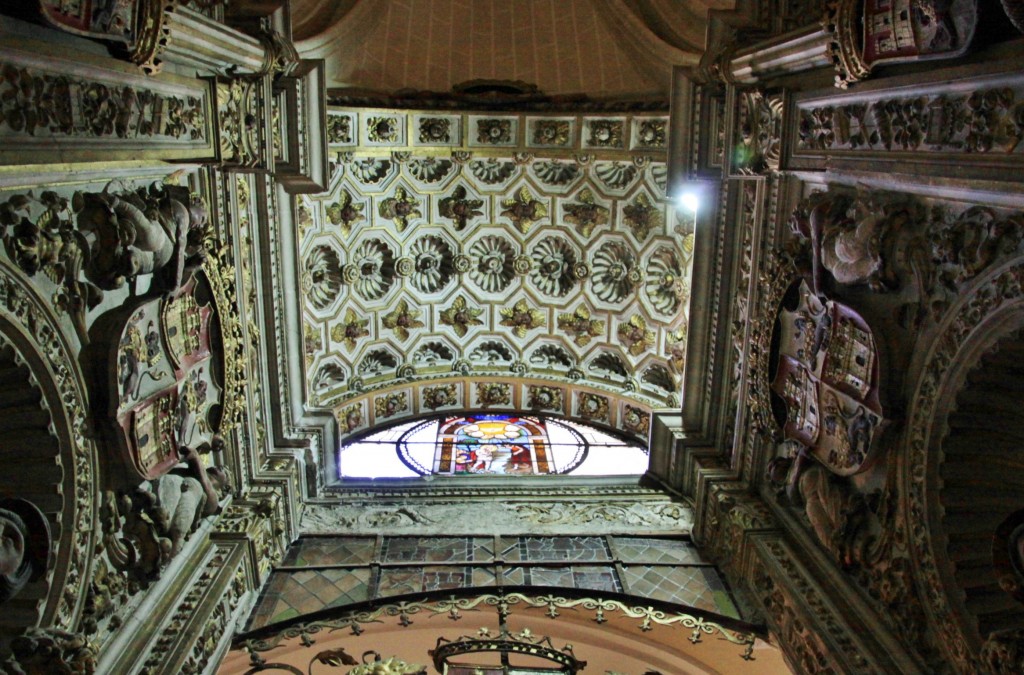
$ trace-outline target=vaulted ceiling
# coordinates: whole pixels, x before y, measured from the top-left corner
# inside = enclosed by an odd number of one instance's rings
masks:
[[[326,59],[328,87],[352,87],[390,92],[406,89],[447,92],[456,84],[480,79],[519,81],[533,84],[548,95],[585,94],[593,99],[668,95],[671,66],[697,64],[704,49],[708,9],[732,9],[733,0],[342,0],[298,0],[292,4],[293,30],[303,57]]]

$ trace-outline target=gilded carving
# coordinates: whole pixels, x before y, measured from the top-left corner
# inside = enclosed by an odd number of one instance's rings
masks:
[[[569,140],[570,124],[568,120],[538,120],[533,123],[533,142],[538,145],[559,146],[563,146],[567,145]]]
[[[245,167],[256,167],[263,161],[263,150],[261,143],[260,125],[252,121],[263,118],[260,98],[261,80],[237,78],[217,85],[217,97],[221,159],[224,163]]]
[[[367,119],[367,138],[370,142],[377,143],[393,143],[398,141],[399,131],[399,122],[396,117],[376,116],[372,116]]]
[[[451,120],[447,118],[423,118],[419,124],[419,140],[421,143],[434,144],[448,144],[452,142]]]
[[[458,404],[457,389],[455,384],[449,384],[430,387],[424,387],[422,395],[422,401],[424,406],[431,410],[453,405]]]
[[[634,200],[623,207],[624,222],[639,242],[644,242],[651,232],[658,232],[663,230],[665,221],[663,211],[650,198],[646,193],[640,192]]]
[[[456,231],[462,231],[472,218],[483,215],[481,209],[484,201],[477,199],[467,199],[467,189],[460,185],[454,189],[451,195],[440,200],[438,206],[440,215],[452,221]]]
[[[666,146],[667,132],[667,124],[665,120],[657,119],[640,121],[637,132],[637,146],[644,148],[660,148]]]
[[[608,422],[609,410],[609,402],[607,397],[587,392],[580,392],[578,395],[578,409],[577,413],[583,420],[598,422]]]
[[[631,295],[643,281],[643,275],[631,250],[623,243],[616,241],[606,241],[593,256],[591,281],[594,292],[601,300],[611,302],[621,302]]]
[[[390,219],[396,226],[399,232],[405,231],[411,220],[422,216],[419,201],[415,196],[408,193],[404,187],[398,187],[395,191],[394,196],[384,199],[381,203],[378,210],[381,217]]]
[[[521,299],[512,307],[508,307],[500,309],[501,320],[500,325],[512,328],[517,338],[524,338],[529,330],[540,328],[546,325],[546,315],[543,311],[530,307],[525,299]]]
[[[563,408],[563,391],[561,388],[541,385],[532,385],[528,387],[528,393],[527,406],[531,409],[561,411]]]
[[[594,228],[608,223],[610,214],[609,209],[596,203],[595,197],[590,189],[584,189],[577,196],[579,201],[575,203],[566,203],[563,207],[565,214],[564,221],[574,225],[583,237],[589,237]]]
[[[482,119],[477,121],[477,142],[494,145],[501,144],[508,144],[512,142],[512,121],[508,119]]]
[[[585,305],[580,305],[570,314],[559,314],[557,318],[558,329],[572,336],[576,345],[582,347],[586,345],[595,337],[603,335],[605,330],[605,325],[604,321],[592,318],[589,308]]]
[[[509,286],[516,274],[514,266],[516,255],[514,245],[505,237],[497,235],[489,235],[478,240],[469,248],[468,253],[472,258],[474,265],[468,270],[470,280],[482,289],[489,292],[500,292]]]
[[[350,192],[346,189],[341,191],[339,200],[326,205],[325,211],[328,222],[339,226],[343,235],[347,236],[351,231],[354,224],[365,220],[364,211],[364,204],[355,202]]]
[[[543,294],[558,297],[565,297],[576,283],[578,255],[575,249],[562,239],[554,237],[547,237],[536,244],[530,254],[533,263],[530,278],[533,283]]]
[[[400,392],[376,398],[374,404],[374,411],[377,418],[387,418],[409,410],[408,396],[406,392]]]
[[[590,120],[588,123],[588,145],[592,147],[611,148],[619,148],[623,147],[623,139],[624,123],[619,120]]]
[[[635,313],[628,322],[620,323],[617,330],[617,334],[620,342],[628,351],[632,355],[636,356],[645,353],[654,343],[654,331],[648,330],[645,318]]]
[[[521,233],[526,234],[533,224],[547,215],[547,207],[540,201],[534,199],[528,188],[524,186],[517,192],[513,198],[504,199],[501,203],[504,208],[501,212],[502,216],[509,218]]]
[[[96,671],[97,647],[83,636],[54,628],[43,628],[31,627],[22,635],[14,638],[10,644],[11,657],[4,665],[15,675],[42,675],[46,673],[67,673],[75,675],[91,675]]]
[[[358,295],[366,300],[376,300],[385,296],[395,283],[397,275],[395,267],[396,261],[391,247],[381,239],[374,238],[364,241],[352,254],[351,261],[343,270],[343,278],[345,282],[351,284]]]
[[[469,306],[464,296],[460,295],[449,308],[445,309],[440,312],[440,320],[441,324],[451,326],[459,337],[464,337],[471,326],[483,325],[483,322],[479,318],[484,310]]]
[[[739,173],[757,174],[778,170],[781,153],[782,121],[784,102],[781,95],[767,95],[757,90],[751,90],[738,94],[736,132],[734,144],[732,169]]]
[[[425,324],[417,318],[423,313],[419,310],[411,310],[407,301],[403,299],[398,304],[394,310],[383,317],[382,322],[384,327],[392,330],[400,340],[407,340],[410,336],[410,331],[424,326]]]
[[[650,425],[650,412],[643,409],[627,405],[624,409],[622,423],[625,430],[645,438],[648,436]]]
[[[369,335],[369,331],[367,327],[369,323],[369,318],[361,319],[351,308],[347,308],[342,322],[331,328],[331,339],[336,342],[341,342],[350,350],[354,350],[358,340]]]
[[[424,293],[432,293],[445,288],[452,278],[455,272],[455,264],[453,251],[447,241],[437,235],[427,235],[416,240],[410,250],[412,256],[413,268],[410,277],[413,287]]]
[[[353,142],[350,117],[346,115],[327,115],[327,132],[328,142],[332,144],[350,144]]]
[[[689,287],[682,266],[675,253],[667,247],[660,247],[649,257],[645,288],[655,310],[663,314],[674,317],[688,297],[689,293]]]
[[[480,382],[476,384],[476,396],[478,404],[485,408],[490,406],[501,405],[511,405],[511,385],[504,383],[490,383]]]

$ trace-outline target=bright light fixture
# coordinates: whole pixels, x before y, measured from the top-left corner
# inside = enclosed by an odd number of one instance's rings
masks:
[[[699,196],[694,191],[686,191],[679,195],[677,198],[679,205],[688,211],[695,213],[699,210],[700,204]]]

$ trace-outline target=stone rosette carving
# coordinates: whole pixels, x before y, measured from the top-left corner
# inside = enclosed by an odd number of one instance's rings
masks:
[[[605,330],[605,321],[593,318],[590,309],[583,304],[570,313],[559,314],[557,318],[558,329],[571,336],[575,344],[580,347],[586,346],[594,338],[603,335]]]
[[[477,142],[490,145],[504,145],[512,142],[512,121],[508,119],[481,119],[477,121]]]
[[[455,261],[452,249],[446,240],[436,235],[427,235],[416,240],[410,250],[414,266],[410,276],[411,283],[418,291],[426,293],[434,293],[446,287],[451,280],[455,272]]]
[[[342,274],[340,262],[337,252],[331,247],[325,244],[314,247],[307,256],[300,283],[308,301],[315,309],[322,310],[329,306],[338,297],[342,284]]]
[[[408,396],[406,392],[398,392],[375,398],[374,405],[375,416],[380,419],[384,419],[409,410]]]
[[[343,321],[334,325],[331,330],[331,339],[335,342],[339,342],[343,344],[350,350],[354,350],[358,340],[369,335],[369,331],[367,327],[369,323],[369,318],[360,318],[352,308],[346,310]]]
[[[554,146],[562,147],[567,145],[569,141],[570,127],[570,122],[566,120],[542,120],[533,121],[533,133],[532,135],[533,143],[537,145]]]
[[[630,296],[643,281],[643,274],[637,265],[637,261],[630,249],[623,243],[616,241],[607,241],[595,252],[591,265],[592,271],[591,282],[595,295],[603,301],[618,303]]]
[[[412,219],[421,217],[420,203],[416,196],[411,194],[403,187],[398,187],[395,191],[394,196],[384,199],[380,204],[378,210],[381,217],[389,219],[393,222],[399,232],[403,232],[409,225]]]
[[[484,324],[479,318],[483,313],[482,309],[469,306],[465,296],[459,295],[451,306],[441,311],[439,315],[441,325],[451,326],[459,337],[465,337],[470,327]]]
[[[370,239],[363,242],[352,254],[351,262],[343,269],[343,277],[346,283],[350,283],[357,294],[366,300],[376,300],[382,298],[393,287],[397,275],[395,268],[395,256],[389,245],[380,239]]]
[[[592,191],[584,188],[577,196],[578,202],[574,203],[567,203],[563,205],[564,221],[576,226],[578,232],[585,237],[589,237],[594,228],[608,223],[610,216],[609,209],[597,203]]]
[[[609,403],[608,398],[600,395],[588,392],[581,392],[578,394],[577,407],[577,414],[585,420],[596,422],[609,422]]]
[[[561,388],[542,385],[530,385],[527,391],[527,406],[531,409],[540,410],[561,411],[563,408],[563,391]]]
[[[438,209],[441,216],[452,221],[454,229],[458,231],[463,230],[471,219],[483,215],[481,209],[483,205],[483,200],[468,198],[466,188],[460,185],[455,188],[450,196],[441,199],[438,203]]]
[[[517,338],[524,338],[529,330],[545,327],[547,319],[545,312],[531,307],[525,299],[521,299],[514,306],[500,309],[501,318],[500,325],[512,328]]]
[[[484,408],[492,406],[503,405],[511,405],[511,385],[506,383],[490,383],[480,382],[476,384],[476,395],[477,403]]]
[[[578,257],[577,251],[568,243],[557,237],[547,237],[538,242],[534,247],[530,254],[533,263],[530,279],[540,292],[546,295],[557,297],[565,297],[574,286],[577,280],[576,276]]]
[[[342,190],[338,200],[325,205],[325,213],[327,221],[338,226],[342,234],[346,236],[350,233],[354,224],[364,221],[365,217],[363,213],[365,205],[354,201],[353,197],[348,190]]]
[[[381,144],[398,142],[399,138],[399,127],[400,123],[397,117],[379,116],[371,116],[366,121],[367,138],[370,142]]]
[[[497,235],[489,235],[478,240],[469,248],[468,253],[473,262],[468,272],[471,281],[485,291],[490,292],[499,292],[505,290],[515,277],[516,273],[514,266],[516,251],[514,245],[507,238]]]
[[[509,218],[517,229],[526,235],[534,223],[547,216],[548,210],[544,203],[534,198],[528,188],[524,186],[516,193],[514,197],[502,200],[500,204],[504,207],[501,212],[501,216]]]
[[[422,328],[425,324],[417,318],[422,314],[422,310],[411,310],[407,301],[403,299],[398,304],[394,310],[383,317],[382,323],[385,328],[392,330],[399,339],[405,341],[410,337],[410,331]]]

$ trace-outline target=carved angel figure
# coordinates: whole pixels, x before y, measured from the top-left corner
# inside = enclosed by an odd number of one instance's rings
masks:
[[[109,185],[102,193],[79,193],[75,195],[75,210],[78,214],[78,226],[81,231],[92,234],[91,258],[85,269],[86,277],[102,289],[116,289],[140,275],[164,271],[160,286],[166,290],[178,289],[184,275],[190,236],[194,247],[197,239],[191,231],[201,229],[205,222],[205,212],[190,203],[187,190],[179,187],[155,185],[147,191],[111,193]],[[195,252],[201,259],[201,247]]]
[[[135,564],[136,573],[145,578],[152,577],[182,549],[185,540],[203,517],[214,515],[220,511],[219,501],[231,490],[227,474],[222,467],[204,467],[199,458],[199,452],[189,447],[183,447],[178,450],[186,465],[140,485],[132,495],[126,495],[122,500],[121,512],[126,515],[125,536],[137,549]]]

